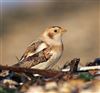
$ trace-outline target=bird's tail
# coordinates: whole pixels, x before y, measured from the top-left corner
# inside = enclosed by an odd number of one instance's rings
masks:
[[[20,62],[20,59],[16,56],[17,61]]]
[[[12,65],[13,66],[19,66],[21,63],[20,59],[16,56],[17,62],[16,64]]]

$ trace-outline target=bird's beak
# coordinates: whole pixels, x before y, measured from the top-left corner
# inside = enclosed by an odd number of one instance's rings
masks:
[[[66,32],[68,31],[66,29],[62,29],[62,34]]]

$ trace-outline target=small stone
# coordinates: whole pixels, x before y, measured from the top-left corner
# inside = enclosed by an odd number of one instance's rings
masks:
[[[27,92],[24,93],[45,93],[42,87],[40,86],[33,86],[29,88]]]
[[[57,83],[55,82],[47,82],[46,86],[45,84],[45,89],[48,90],[57,90]]]

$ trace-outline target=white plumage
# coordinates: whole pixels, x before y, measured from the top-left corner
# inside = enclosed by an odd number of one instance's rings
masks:
[[[54,26],[47,28],[36,42],[34,42],[29,46],[28,47],[25,52],[21,58],[19,63],[18,63],[13,66],[29,67],[41,69],[52,69],[52,68],[58,61],[62,55],[63,50],[63,46],[62,37],[63,34],[66,30],[61,27],[57,26]]]

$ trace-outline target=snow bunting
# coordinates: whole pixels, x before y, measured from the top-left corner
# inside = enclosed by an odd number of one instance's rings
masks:
[[[13,66],[25,67],[29,68],[33,67],[31,68],[46,69],[52,69],[53,66],[57,63],[61,56],[63,51],[63,47],[62,36],[64,32],[65,32],[67,31],[63,28],[58,26],[54,26],[47,28],[40,37],[37,41],[31,43],[28,47],[25,52],[22,56],[18,63]]]

